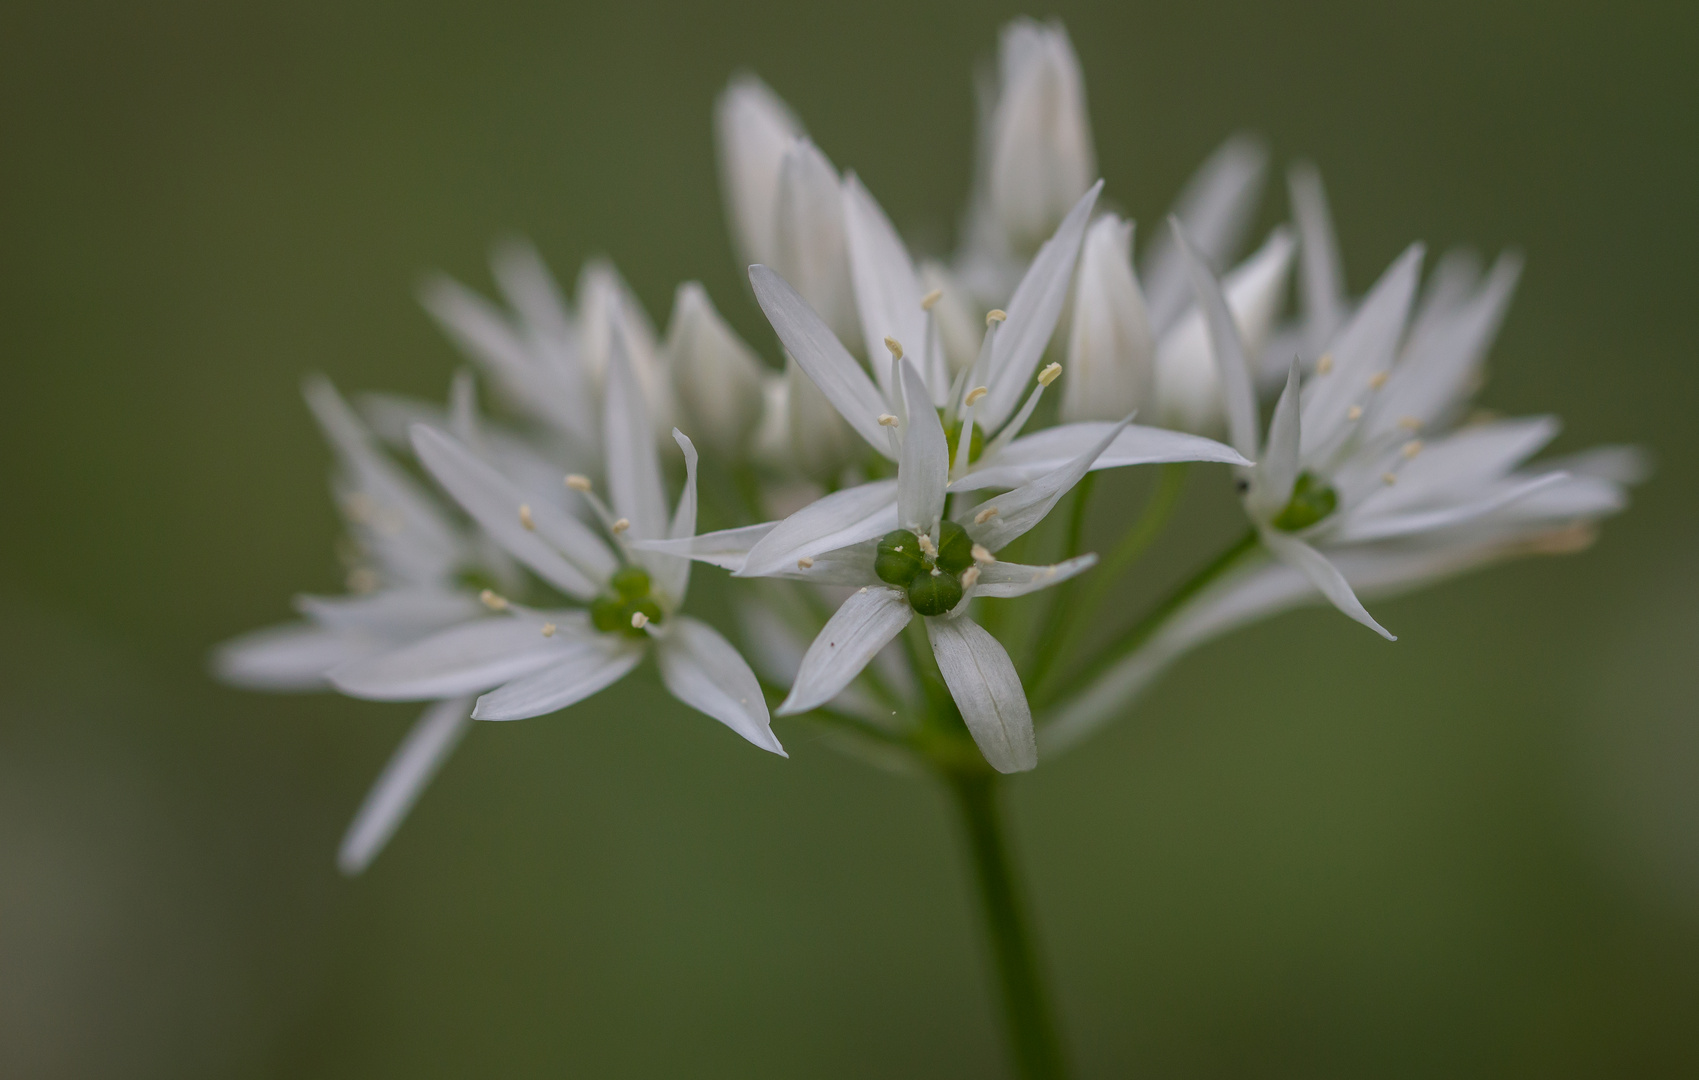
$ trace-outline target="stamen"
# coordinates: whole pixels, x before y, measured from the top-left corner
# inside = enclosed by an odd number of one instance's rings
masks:
[[[1422,441],[1418,439],[1413,439],[1406,443],[1402,448],[1401,453],[1405,459],[1412,459],[1422,450],[1424,445]]]
[[[992,506],[979,511],[974,518],[975,525],[981,525],[988,521],[998,513],[998,507]]]
[[[973,406],[989,394],[988,387],[984,386],[979,386],[968,392],[965,398],[965,404],[968,406]]]
[[[930,533],[921,532],[918,537],[918,545],[925,556],[929,558],[937,558],[937,549],[929,534]]]
[[[939,301],[942,297],[943,293],[942,289],[935,289],[925,295],[921,300],[921,306],[923,310],[930,311]]]
[[[900,342],[889,336],[884,337],[884,343],[892,355],[894,360],[900,360],[904,355],[904,349]]]
[[[941,569],[935,566],[930,571],[930,575],[934,577],[938,577],[942,575]]]
[[[564,480],[566,487],[577,492],[588,493],[592,490],[592,484],[589,478],[580,474],[567,474]]]
[[[1381,478],[1384,484],[1391,486],[1397,482],[1397,475],[1391,472],[1387,472],[1382,474]]]
[[[1362,417],[1364,411],[1361,405],[1352,404],[1347,411],[1347,419],[1351,421],[1356,421]]]
[[[612,523],[610,529],[616,535],[622,534],[630,528],[632,522],[627,518],[621,517]]]
[[[973,566],[964,571],[961,576],[960,582],[964,589],[970,588],[977,583],[981,572],[978,566]]]
[[[1384,386],[1388,380],[1390,373],[1383,371],[1374,374],[1369,380],[1368,384],[1370,388],[1378,390]]]
[[[1318,359],[1315,370],[1315,373],[1319,376],[1329,374],[1333,368],[1334,362],[1331,352],[1323,355]]]
[[[798,559],[796,564],[799,570],[806,570],[810,568],[814,565],[814,560],[810,557],[805,556]]]
[[[484,589],[480,594],[480,601],[488,608],[493,611],[502,611],[508,609],[509,603],[507,599],[489,589]]]
[[[1007,316],[1006,312],[1001,309],[993,309],[986,314],[986,323],[988,327],[995,323],[1000,323],[1006,320]]]
[[[557,630],[556,624],[550,622],[545,622],[541,628],[541,633],[543,637],[548,638],[553,637]]]
[[[1040,386],[1047,387],[1053,383],[1062,373],[1062,366],[1058,363],[1051,363],[1039,372],[1037,380]]]
[[[1423,422],[1419,419],[1412,416],[1407,416],[1399,419],[1397,423],[1399,427],[1412,432],[1420,430]]]
[[[346,583],[349,591],[358,594],[370,593],[376,590],[380,583],[377,573],[369,567],[357,567],[348,573]]]
[[[524,528],[529,531],[535,531],[536,527],[532,514],[531,509],[528,504],[521,504],[518,509],[519,517],[521,523]]]
[[[631,617],[631,626],[635,629],[641,629],[645,627],[649,621],[649,617],[641,611],[636,611]]]
[[[894,415],[889,413],[879,414],[878,422],[881,426],[895,428],[898,424],[898,418]]]
[[[982,544],[974,543],[971,548],[971,556],[976,563],[983,565],[988,565],[996,562],[995,556]]]

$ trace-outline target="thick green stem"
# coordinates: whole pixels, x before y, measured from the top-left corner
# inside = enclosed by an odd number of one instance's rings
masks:
[[[988,937],[1000,984],[1006,1031],[1018,1076],[1026,1080],[1054,1080],[1068,1075],[1032,933],[1015,876],[999,799],[1000,776],[988,771],[951,770],[945,775],[961,814],[966,832]]]

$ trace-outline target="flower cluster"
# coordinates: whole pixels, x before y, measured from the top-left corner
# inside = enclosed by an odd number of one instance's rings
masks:
[[[715,111],[719,162],[732,237],[774,338],[766,349],[742,341],[697,282],[680,285],[663,334],[610,264],[586,265],[569,300],[532,249],[510,242],[491,260],[500,303],[445,277],[426,285],[421,300],[499,401],[503,421],[481,415],[472,373],[457,375],[446,407],[383,395],[348,404],[324,378],[308,380],[306,399],[336,454],[334,493],[346,522],[347,596],[298,598],[299,621],[236,638],[216,653],[217,672],[234,684],[274,690],[331,688],[362,699],[430,702],[383,772],[346,835],[339,862],[351,874],[368,865],[474,720],[513,720],[558,712],[611,685],[651,657],[670,695],[779,756],[771,717],[805,717],[879,759],[1021,772],[1116,715],[1176,656],[1232,628],[1319,599],[1391,640],[1362,602],[1513,555],[1583,548],[1642,469],[1634,451],[1615,447],[1530,465],[1556,433],[1556,420],[1477,418],[1468,405],[1517,279],[1518,260],[1505,254],[1484,273],[1468,254],[1449,255],[1423,280],[1421,246],[1406,250],[1361,299],[1347,293],[1320,177],[1301,163],[1289,171],[1291,219],[1235,264],[1261,195],[1267,155],[1255,140],[1234,136],[1204,164],[1136,260],[1133,224],[1104,206],[1079,64],[1062,28],[1021,19],[1003,30],[995,76],[984,88],[978,166],[956,254],[917,256],[862,181],[833,164],[782,100],[752,75],[733,79]],[[1193,462],[1235,473],[1246,531],[1141,621],[1089,635],[1099,601],[1160,523],[1163,497],[1103,562],[1077,549],[1094,471],[1161,464],[1169,478]],[[693,561],[731,571],[737,619],[721,629],[684,612]],[[1045,606],[1014,609],[1039,640],[1018,663],[996,604],[1067,583]],[[1072,519],[1052,561],[1021,561],[1045,545],[1028,538],[1066,498]],[[1286,314],[1295,269],[1300,305]],[[1073,579],[1097,574],[1088,596]]]

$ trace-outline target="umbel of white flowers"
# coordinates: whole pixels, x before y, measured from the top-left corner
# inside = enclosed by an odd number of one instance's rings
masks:
[[[1468,405],[1518,277],[1515,256],[1501,256],[1488,273],[1455,252],[1422,281],[1422,248],[1412,246],[1359,301],[1348,294],[1321,179],[1302,163],[1288,174],[1292,217],[1235,265],[1259,201],[1267,155],[1256,140],[1234,135],[1208,158],[1157,229],[1103,211],[1083,73],[1063,28],[1020,19],[1003,29],[994,72],[980,87],[978,147],[957,250],[947,258],[916,258],[866,185],[834,164],[783,100],[752,74],[735,76],[714,109],[720,176],[733,245],[776,340],[756,348],[738,337],[698,282],[679,285],[664,334],[610,263],[588,262],[568,298],[529,245],[504,240],[490,261],[499,304],[444,276],[422,289],[422,303],[481,374],[509,421],[480,417],[470,374],[456,376],[448,407],[378,394],[347,404],[324,379],[308,380],[307,402],[336,455],[333,491],[345,521],[346,596],[300,596],[300,621],[239,637],[217,651],[214,670],[235,685],[429,703],[368,794],[343,842],[338,863],[352,874],[370,863],[475,719],[521,719],[570,707],[652,660],[669,692],[759,747],[783,755],[769,717],[807,714],[860,753],[919,752],[911,736],[939,709],[954,710],[992,768],[1019,772],[1100,728],[1181,655],[1221,633],[1305,603],[1326,602],[1390,639],[1362,604],[1518,554],[1580,550],[1645,470],[1636,452],[1616,446],[1529,465],[1558,429],[1554,418],[1471,421]],[[1001,557],[1093,470],[1188,461],[1235,469],[1247,531],[1143,623],[1108,647],[1083,592],[1064,588],[1059,668],[1022,675],[979,601],[1014,598],[1091,573],[1112,578],[1127,566],[1115,552],[1033,567]],[[685,610],[692,559],[732,570],[749,663],[721,632]],[[949,693],[942,703],[918,689],[934,664]],[[722,529],[696,534],[699,471],[709,520]],[[1301,310],[1283,315],[1294,267]]]

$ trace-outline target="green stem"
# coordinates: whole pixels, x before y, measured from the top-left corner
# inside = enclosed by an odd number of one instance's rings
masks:
[[[1068,1075],[1025,908],[1017,885],[999,799],[999,775],[988,771],[953,770],[945,774],[965,826],[987,933],[1000,984],[1006,1031],[1018,1076],[1026,1080],[1054,1080]]]

